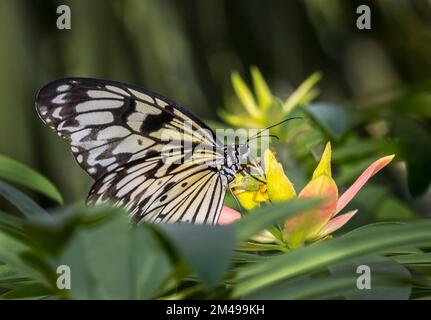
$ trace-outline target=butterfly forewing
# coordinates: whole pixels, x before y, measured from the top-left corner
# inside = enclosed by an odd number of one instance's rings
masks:
[[[58,134],[69,142],[73,153],[79,165],[96,180],[89,196],[89,201],[100,202],[111,201],[118,205],[126,207],[136,219],[157,222],[171,222],[184,221],[200,223],[213,223],[217,221],[228,180],[217,171],[224,162],[222,146],[216,139],[212,131],[200,120],[183,108],[168,99],[154,93],[132,86],[110,81],[81,78],[70,78],[55,81],[42,88],[37,97],[36,108],[42,120],[53,128]],[[197,145],[204,149],[197,152]]]

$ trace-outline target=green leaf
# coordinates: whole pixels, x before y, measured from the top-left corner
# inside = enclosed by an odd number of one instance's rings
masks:
[[[1,299],[38,299],[46,297],[52,295],[52,291],[48,289],[40,283],[29,283],[16,288],[12,290],[8,291],[0,296]]]
[[[411,291],[411,276],[409,271],[402,265],[389,258],[376,255],[372,255],[353,259],[330,267],[331,274],[342,276],[343,275],[347,276],[356,275],[356,279],[352,286],[352,290],[344,294],[345,298],[356,300],[388,300],[406,300],[410,297]],[[371,288],[360,290],[356,288],[356,282],[362,279],[358,279],[363,273],[357,271],[359,266],[365,266],[369,268],[370,272],[370,284]],[[378,276],[394,279],[393,281],[377,286],[375,281]]]
[[[238,72],[232,72],[231,79],[233,87],[237,96],[246,110],[252,117],[257,118],[261,117],[260,111],[258,108],[255,100],[252,93],[247,86],[241,77]]]
[[[343,237],[325,241],[292,251],[286,253],[268,260],[245,267],[239,271],[238,276],[239,282],[233,290],[234,296],[242,296],[253,292],[276,282],[306,273],[314,272],[328,266],[357,257],[403,246],[414,245],[419,245],[431,241],[431,234],[429,231],[431,227],[431,221],[422,221],[404,225],[382,225],[355,231]]]
[[[424,253],[404,254],[390,257],[394,260],[402,264],[408,264],[406,265],[415,264],[427,264],[431,265],[431,253],[426,252],[428,253]]]
[[[356,284],[358,275],[344,275],[328,275],[316,277],[304,276],[286,281],[255,292],[245,297],[246,299],[261,300],[275,299],[280,300],[321,299],[334,299],[348,296],[354,292],[358,291]],[[401,279],[395,276],[378,274],[373,277],[373,289],[378,289],[382,287],[387,287],[399,283]]]
[[[0,261],[7,264],[11,269],[19,273],[20,275],[30,277],[49,287],[53,282],[54,273],[47,259],[47,256],[40,252],[34,250],[26,244],[5,233],[0,232]]]
[[[132,271],[133,277],[132,281],[135,285],[134,294],[134,298],[139,299],[152,299],[156,297],[172,273],[172,267],[167,252],[163,251],[163,247],[148,226],[143,226],[133,230],[131,248],[132,246]]]
[[[313,88],[317,82],[321,79],[322,75],[318,72],[311,74],[296,90],[295,90],[283,104],[283,110],[285,114],[289,114],[297,105],[307,104],[317,95],[313,93]]]
[[[55,186],[46,178],[37,172],[25,165],[21,163],[0,154],[0,177],[9,181],[22,185],[31,189],[37,191],[60,204],[64,203],[63,202],[62,196]]]
[[[259,106],[263,111],[267,110],[272,103],[273,99],[272,93],[271,92],[269,88],[262,75],[257,67],[253,66],[252,68],[251,66],[251,73],[253,82],[254,90],[255,91]]]
[[[131,254],[129,246],[129,224],[127,216],[121,215],[117,215],[110,220],[102,224],[90,228],[86,228],[79,230],[66,249],[58,259],[58,266],[60,264],[69,266],[72,274],[71,279],[71,288],[70,293],[74,298],[81,299],[131,299],[133,294],[131,279],[132,281],[131,268]]]
[[[237,230],[237,241],[245,241],[250,237],[267,228],[271,227],[285,219],[286,219],[298,213],[302,212],[315,206],[319,203],[319,199],[309,199],[305,200],[292,200],[287,202],[274,204],[266,207],[254,210],[233,224]]]
[[[346,132],[347,126],[347,114],[345,110],[341,107],[334,104],[324,103],[314,103],[306,108],[309,114],[314,120],[326,133],[332,140],[339,141],[343,137]]]
[[[162,224],[157,226],[167,237],[196,273],[204,284],[209,288],[215,285],[225,273],[230,261],[235,243],[235,236],[233,226],[224,226],[193,225],[189,224]]]
[[[70,297],[78,299],[145,299],[154,298],[158,291],[166,280],[171,271],[169,259],[156,238],[147,225],[137,228],[130,229],[128,215],[116,207],[116,214],[92,224],[84,226],[77,231],[61,254],[56,260],[58,265],[63,264],[69,266],[72,271]]]
[[[20,191],[16,189],[8,184],[0,180],[0,194],[18,209],[22,213],[27,217],[38,216],[48,216],[48,213],[43,209],[35,202],[30,198]]]

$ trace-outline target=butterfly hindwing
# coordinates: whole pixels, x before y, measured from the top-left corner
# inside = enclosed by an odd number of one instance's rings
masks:
[[[100,202],[110,201],[127,208],[137,220],[160,222],[186,221],[200,223],[214,223],[218,217],[228,181],[217,170],[224,157],[214,133],[201,121],[192,114],[168,99],[154,93],[132,86],[110,81],[81,78],[68,78],[52,82],[41,89],[36,99],[36,108],[43,121],[70,143],[72,151],[79,165],[96,180],[89,196],[89,201]],[[204,147],[203,151],[196,151],[198,145]]]
[[[123,168],[117,172],[109,174],[95,184],[90,192],[89,200],[94,203],[102,203],[108,200],[129,210],[131,216],[135,221],[167,222],[215,223],[218,219],[225,192],[226,178],[207,166],[191,161],[180,165],[166,164],[155,159],[144,163],[139,163]]]

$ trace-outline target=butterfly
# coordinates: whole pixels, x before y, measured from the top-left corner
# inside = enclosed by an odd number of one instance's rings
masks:
[[[138,223],[143,221],[158,223],[184,222],[202,224],[216,224],[220,214],[228,184],[235,179],[235,174],[244,169],[240,163],[246,158],[250,150],[248,140],[241,144],[225,145],[220,142],[212,130],[200,119],[176,103],[158,94],[134,86],[112,81],[84,78],[66,78],[54,81],[43,87],[39,92],[36,99],[36,108],[40,118],[70,144],[72,152],[77,162],[95,181],[88,195],[87,203],[96,204],[108,202],[127,209],[132,219]]]

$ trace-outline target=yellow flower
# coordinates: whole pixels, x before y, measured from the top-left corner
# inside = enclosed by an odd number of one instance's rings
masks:
[[[318,92],[315,86],[321,77],[321,73],[314,73],[301,84],[289,97],[286,101],[282,101],[273,95],[258,68],[253,66],[250,70],[253,86],[253,90],[249,88],[237,71],[233,72],[231,76],[232,85],[241,107],[242,111],[239,115],[223,109],[219,109],[218,112],[221,118],[227,123],[236,127],[251,128],[264,128],[274,124],[272,119],[286,119],[292,110],[299,105],[307,104],[315,98]],[[280,127],[273,128],[271,133],[280,134]]]
[[[328,142],[320,160],[310,180],[297,196],[293,185],[285,174],[282,165],[277,161],[273,151],[266,150],[264,154],[264,174],[258,177],[238,175],[234,185],[234,193],[243,207],[247,210],[251,210],[263,202],[273,202],[288,201],[294,198],[324,197],[323,201],[318,207],[299,214],[285,221],[282,228],[284,240],[290,248],[296,248],[308,241],[315,241],[326,237],[349,221],[358,210],[353,210],[341,215],[337,215],[348,203],[371,177],[391,162],[394,155],[387,156],[379,159],[371,164],[346,191],[342,196],[338,197],[338,188],[332,176],[331,169],[331,144]]]
[[[248,211],[258,206],[259,203],[267,201],[269,199],[265,184],[259,181],[260,179],[264,179],[264,177],[254,177],[247,175],[237,174],[236,179],[231,185],[234,194],[243,208]]]
[[[264,153],[265,174],[267,183],[266,183],[269,199],[275,202],[285,201],[290,199],[296,196],[296,193],[292,183],[284,173],[282,165],[276,159],[274,154],[268,149]]]

